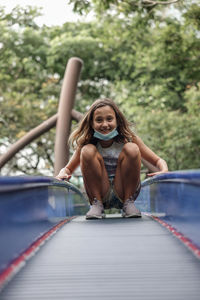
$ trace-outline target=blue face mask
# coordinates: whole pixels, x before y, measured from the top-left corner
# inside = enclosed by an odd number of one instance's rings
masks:
[[[106,140],[110,140],[119,134],[118,133],[118,132],[116,128],[107,134],[103,134],[95,130],[94,129],[94,134],[93,136],[101,140],[108,141]]]

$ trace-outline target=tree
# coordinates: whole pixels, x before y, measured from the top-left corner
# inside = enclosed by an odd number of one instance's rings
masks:
[[[98,15],[103,13],[102,12],[112,9],[116,10],[117,12],[130,13],[140,10],[141,11],[147,11],[151,10],[157,6],[164,6],[169,5],[180,2],[180,0],[160,0],[162,1],[154,0],[128,0],[124,1],[120,0],[108,0],[98,1],[94,0],[90,1],[86,0],[68,0],[68,4],[73,4],[74,10],[74,11],[80,13],[78,14],[83,14],[84,12],[88,12],[92,10],[96,11]]]
[[[59,92],[59,88],[55,88],[56,79],[46,69],[47,60],[46,55],[48,48],[48,41],[44,30],[38,27],[33,19],[40,14],[37,10],[30,7],[24,8],[17,7],[7,15],[1,7],[0,27],[1,33],[0,62],[0,72],[1,82],[0,86],[1,104],[1,118],[0,122],[1,140],[1,151],[3,152],[14,142],[25,134],[25,133],[39,124],[55,111],[55,96]],[[20,152],[16,158],[11,161],[7,168],[8,172],[11,168],[13,173],[18,170],[24,173],[38,173],[37,168],[42,156],[50,161],[49,148],[52,148],[53,144],[49,145],[45,138],[38,140],[34,143],[25,151]],[[25,161],[30,162],[25,165]],[[51,89],[51,95],[48,94]]]
[[[0,121],[1,139],[0,152],[6,151],[7,147],[29,130],[56,113],[62,80],[67,60],[74,55],[80,57],[84,63],[77,94],[76,109],[82,112],[97,98],[106,96],[114,99],[130,121],[134,121],[137,125],[137,131],[148,145],[168,161],[171,170],[186,168],[199,168],[198,158],[199,148],[199,134],[200,122],[196,112],[199,111],[199,84],[200,80],[199,67],[199,6],[192,1],[189,5],[177,3],[179,10],[178,17],[173,16],[166,11],[167,5],[160,5],[150,13],[142,7],[132,12],[106,11],[102,16],[89,23],[67,23],[62,26],[38,27],[34,20],[37,14],[32,8],[16,9],[10,14],[6,15],[2,9],[0,27],[2,34],[2,43],[0,47],[0,93],[1,117]],[[46,170],[53,174],[54,129],[42,138],[37,140],[17,155],[17,159],[11,161],[6,171],[14,173],[18,170],[23,173],[30,174],[47,174]],[[123,1],[124,5],[131,1]],[[117,5],[123,2],[116,1]]]

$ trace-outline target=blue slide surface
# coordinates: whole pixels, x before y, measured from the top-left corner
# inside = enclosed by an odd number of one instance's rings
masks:
[[[0,177],[0,260],[0,275],[9,265],[9,264],[25,251],[34,242],[52,228],[64,220],[72,216],[81,213],[76,209],[75,202],[83,202],[83,195],[76,187],[69,183],[56,180],[50,177],[30,176],[15,176],[13,177]],[[84,206],[87,206],[86,201]]]
[[[88,204],[83,195],[76,187],[71,184],[66,182],[62,182],[50,177],[34,176],[16,176],[12,177],[0,177],[0,277],[10,265],[15,260],[35,242],[47,232],[61,222],[70,218],[71,216],[85,214],[88,208]],[[141,211],[155,215],[175,228],[190,240],[200,250],[200,170],[191,170],[189,171],[183,171],[171,172],[153,177],[142,182],[142,187],[140,195],[136,201],[136,205]]]

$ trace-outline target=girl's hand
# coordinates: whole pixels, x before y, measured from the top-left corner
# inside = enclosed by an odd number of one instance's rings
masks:
[[[150,177],[157,175],[164,174],[162,173],[166,173],[168,172],[168,168],[167,164],[164,159],[159,158],[159,160],[157,162],[156,166],[158,169],[158,171],[152,173],[148,173],[147,176]]]
[[[71,174],[68,168],[65,168],[61,169],[59,173],[55,178],[59,180],[64,180],[69,181],[71,177]]]
[[[147,176],[150,177],[151,177],[162,174],[169,172],[167,171],[157,171],[159,172],[148,173]]]

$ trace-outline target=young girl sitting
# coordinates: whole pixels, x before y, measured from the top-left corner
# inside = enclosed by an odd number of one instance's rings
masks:
[[[139,194],[140,190],[140,177],[141,159],[148,162],[159,171],[147,175],[152,176],[169,171],[166,162],[154,153],[151,149],[146,146],[140,138],[133,133],[129,127],[129,123],[114,102],[109,99],[97,99],[91,106],[89,110],[79,124],[77,129],[72,133],[70,139],[73,145],[75,144],[76,149],[69,162],[59,173],[56,178],[60,180],[69,180],[74,170],[80,165],[83,177],[85,189],[91,205],[90,209],[86,215],[86,219],[97,219],[105,217],[104,209],[111,208],[123,209],[123,217],[141,217],[141,212],[135,207],[134,202]]]

